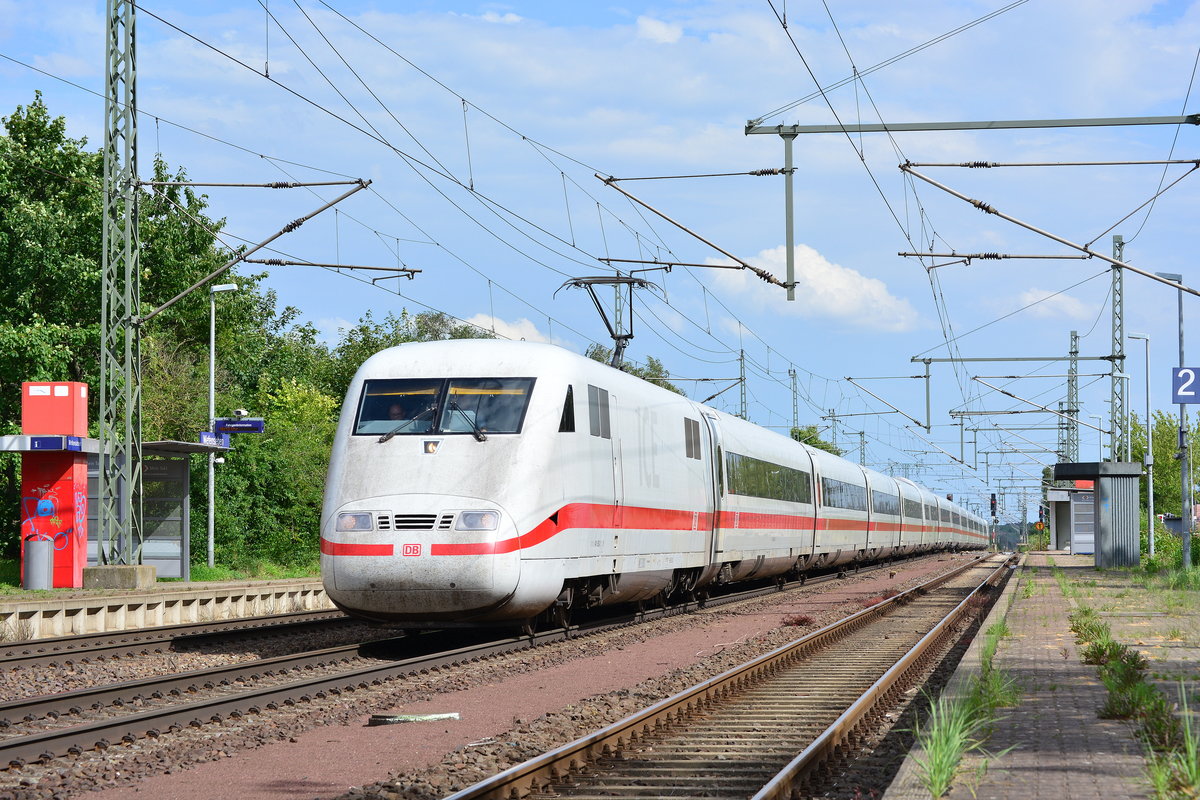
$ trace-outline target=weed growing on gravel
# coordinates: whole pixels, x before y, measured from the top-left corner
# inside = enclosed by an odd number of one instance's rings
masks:
[[[1086,643],[1080,652],[1083,663],[1100,666],[1106,665],[1121,658],[1126,649],[1124,645],[1110,638],[1106,630],[1103,638]]]
[[[1074,588],[1067,579],[1065,573],[1059,567],[1052,567],[1052,574],[1058,585],[1064,597],[1069,598],[1074,597],[1076,593]]]
[[[781,625],[785,626],[802,627],[807,627],[815,624],[815,620],[810,614],[792,614],[784,617],[781,621]]]
[[[1183,722],[1172,713],[1170,717],[1175,722],[1177,741],[1173,748],[1164,752],[1150,752],[1147,774],[1157,797],[1165,800],[1179,798],[1195,798],[1200,792],[1200,733],[1189,710],[1188,696],[1182,681],[1179,686],[1179,704]]]
[[[931,705],[928,719],[916,731],[916,737],[925,758],[915,757],[922,781],[932,798],[940,798],[949,788],[959,771],[962,758],[967,752],[981,752],[986,755],[979,771],[985,770],[990,760],[1007,752],[989,754],[984,748],[997,708],[1016,705],[1020,693],[1011,677],[994,667],[993,661],[1000,639],[1012,633],[1003,619],[988,628],[980,651],[981,673],[971,681],[967,692],[957,697],[941,697]]]
[[[941,697],[931,705],[928,719],[917,731],[917,740],[925,756],[915,758],[922,782],[932,798],[939,798],[948,790],[958,772],[962,756],[967,752],[981,749],[984,742],[981,732],[986,722],[979,709],[965,698],[956,699]]]
[[[1071,614],[1071,625],[1083,647],[1081,654],[1085,662],[1100,664],[1099,675],[1108,690],[1108,696],[1100,713],[1100,717],[1131,719],[1137,722],[1137,735],[1147,749],[1147,778],[1157,798],[1161,800],[1193,799],[1200,796],[1200,731],[1189,712],[1188,697],[1184,682],[1180,682],[1178,708],[1156,687],[1145,680],[1149,662],[1143,654],[1113,640],[1108,624],[1100,622],[1094,609],[1081,608]]]
[[[1076,634],[1076,642],[1081,643],[1098,640],[1103,636],[1110,636],[1108,624],[1102,622],[1096,609],[1088,606],[1081,606],[1069,614],[1070,629]]]

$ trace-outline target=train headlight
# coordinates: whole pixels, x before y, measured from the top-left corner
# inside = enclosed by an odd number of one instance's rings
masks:
[[[344,512],[338,514],[336,520],[336,529],[339,531],[368,531],[373,530],[372,514],[368,512]]]
[[[460,513],[455,524],[455,530],[462,531],[492,531],[498,528],[500,517],[499,511],[488,510],[484,511],[464,511]]]

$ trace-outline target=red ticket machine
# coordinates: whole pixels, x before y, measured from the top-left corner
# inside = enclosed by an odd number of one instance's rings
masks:
[[[24,382],[22,386],[22,434],[30,438],[30,448],[22,453],[21,540],[22,571],[25,564],[25,542],[32,539],[53,541],[53,587],[82,587],[82,570],[87,563],[87,455],[79,450],[78,439],[87,436],[87,385],[79,382]],[[40,449],[42,443],[53,449]]]

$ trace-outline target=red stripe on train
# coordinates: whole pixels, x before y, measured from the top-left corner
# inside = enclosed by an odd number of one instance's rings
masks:
[[[531,547],[548,540],[561,531],[576,528],[610,529],[621,528],[688,531],[706,529],[710,524],[711,514],[704,512],[577,503],[567,505],[528,532],[518,537],[492,542],[454,544],[450,543],[433,543],[430,548],[430,555],[480,555],[501,554]]]
[[[528,532],[517,537],[493,542],[458,543],[431,543],[429,555],[492,555],[509,553],[535,546],[568,529],[619,529],[681,531],[706,530],[711,524],[711,515],[706,512],[636,507],[621,507],[598,504],[575,503],[567,505]],[[813,516],[722,511],[719,518],[719,526],[725,530],[759,529],[802,530],[815,528],[819,530],[868,531],[867,521],[824,518],[814,520]],[[321,538],[321,553],[331,555],[390,556],[394,554],[394,546],[390,544],[367,544],[337,543]],[[884,531],[900,530],[898,523],[873,523],[869,530]],[[969,536],[985,537],[963,531]]]
[[[320,550],[322,554],[337,556],[390,556],[394,554],[394,545],[388,544],[340,543],[330,541],[322,537],[320,541]]]

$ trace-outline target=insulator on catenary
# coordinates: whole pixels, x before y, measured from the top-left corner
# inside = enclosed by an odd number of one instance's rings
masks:
[[[970,168],[990,168],[996,166],[996,162],[975,161],[973,162],[969,162],[965,165]]]
[[[292,182],[280,181],[272,182],[265,184],[266,188],[272,188],[276,189],[281,188],[297,188],[300,184]]]
[[[981,259],[987,259],[998,260],[1003,257],[997,252],[987,252],[985,253],[980,253],[977,257]]]
[[[766,176],[783,174],[784,170],[781,168],[765,168],[750,171],[748,174],[752,176]]]

